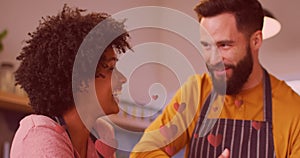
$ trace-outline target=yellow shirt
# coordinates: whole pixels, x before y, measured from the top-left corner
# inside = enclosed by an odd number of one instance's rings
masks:
[[[189,146],[195,126],[199,117],[200,110],[211,90],[212,84],[208,74],[192,76],[176,93],[161,115],[146,129],[144,134],[139,143],[134,148],[130,156],[131,158],[154,157],[169,157],[168,153],[173,155],[186,146],[185,157],[188,157],[189,150]],[[286,83],[270,75],[270,78],[272,90],[272,102],[273,134],[276,157],[281,158],[287,157],[296,158],[300,158],[300,96],[295,93]],[[226,95],[222,101],[223,105],[219,112],[220,118],[227,118],[241,120],[251,120],[264,121],[263,84],[262,83],[251,89],[240,92],[238,95]],[[243,101],[241,106],[236,106],[235,101],[239,100]],[[166,126],[166,128],[162,131],[162,126]]]

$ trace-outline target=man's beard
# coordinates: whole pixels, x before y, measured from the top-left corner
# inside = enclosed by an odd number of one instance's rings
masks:
[[[225,95],[223,94],[231,95],[238,94],[241,90],[243,86],[247,81],[252,71],[253,67],[253,60],[250,47],[248,44],[246,56],[241,60],[240,60],[236,66],[234,65],[229,65],[221,63],[216,64],[211,66],[207,65],[207,67],[210,73],[211,73],[214,89],[218,94]],[[217,69],[219,71],[221,67],[223,69],[228,68],[232,68],[233,72],[231,77],[230,77],[226,83],[226,75],[222,76],[221,79],[218,79],[214,76],[213,71]],[[226,87],[226,92],[225,90]]]

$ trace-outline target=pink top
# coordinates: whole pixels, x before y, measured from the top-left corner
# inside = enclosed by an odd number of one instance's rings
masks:
[[[43,157],[68,158],[74,157],[74,149],[67,133],[60,125],[50,118],[46,116],[40,115],[29,115],[24,118],[20,121],[20,125],[14,137],[12,144],[10,155],[11,158],[28,157],[32,158]],[[98,158],[97,151],[93,142],[91,139],[89,139],[87,157],[90,158]],[[75,150],[76,157],[80,158],[79,154]]]

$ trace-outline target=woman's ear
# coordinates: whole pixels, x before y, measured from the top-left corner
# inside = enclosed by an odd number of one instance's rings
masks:
[[[262,43],[262,32],[263,31],[259,30],[255,32],[251,35],[250,40],[250,45],[252,49],[253,50],[257,50],[261,47]]]

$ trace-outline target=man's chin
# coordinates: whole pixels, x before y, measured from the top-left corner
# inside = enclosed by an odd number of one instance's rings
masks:
[[[226,78],[227,80],[226,74],[222,74],[224,73],[220,74],[214,73],[213,76],[213,81],[226,84]]]
[[[219,94],[223,95],[226,94],[226,84],[227,86],[226,76],[224,75],[220,76],[216,76],[212,77],[213,87],[215,91]]]

